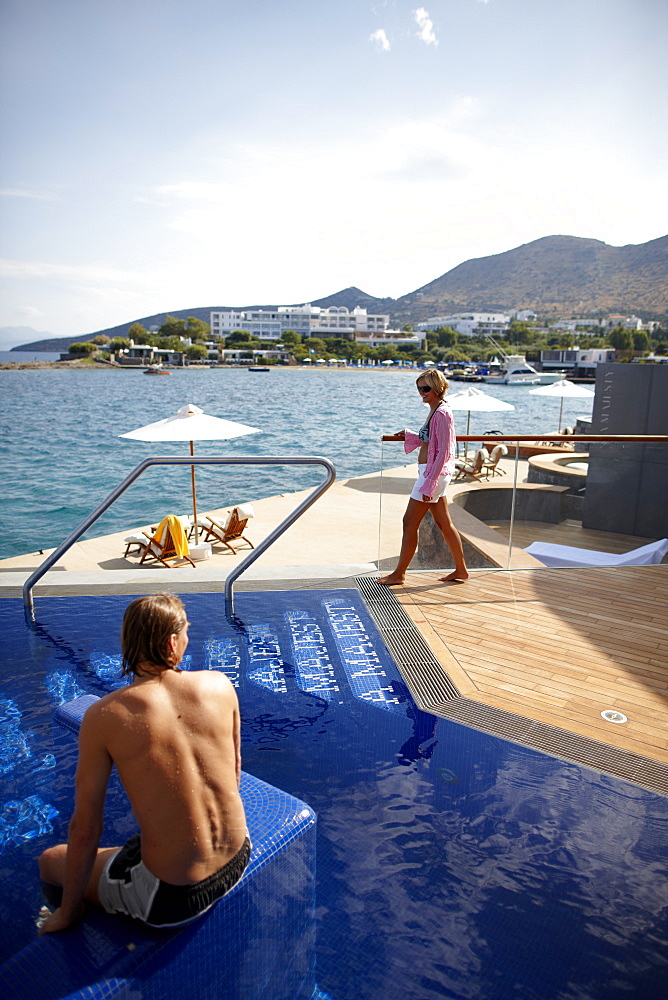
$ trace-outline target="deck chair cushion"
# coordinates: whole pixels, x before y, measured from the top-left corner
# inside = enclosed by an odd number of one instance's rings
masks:
[[[661,539],[622,554],[603,552],[553,543],[534,542],[524,550],[547,566],[618,566],[659,564],[668,551],[668,539]]]
[[[238,518],[242,521],[246,519],[254,518],[255,515],[253,505],[249,503],[237,505],[236,510]]]

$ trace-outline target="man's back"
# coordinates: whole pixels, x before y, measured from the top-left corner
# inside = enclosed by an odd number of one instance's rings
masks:
[[[118,770],[140,828],[143,862],[156,877],[177,886],[202,880],[225,865],[239,850],[246,834],[245,816],[238,789],[240,770],[240,725],[237,695],[225,675],[210,671],[186,672],[167,670],[156,676],[136,678],[132,684],[103,698],[86,713],[82,729],[82,746],[90,742],[93,755],[104,748]]]

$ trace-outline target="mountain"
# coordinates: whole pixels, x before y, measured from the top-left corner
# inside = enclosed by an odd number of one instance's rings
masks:
[[[389,313],[394,326],[419,322],[432,316],[465,310],[488,311],[505,311],[522,308],[535,310],[539,315],[554,318],[582,317],[618,313],[662,320],[668,319],[668,235],[636,246],[614,247],[598,240],[554,234],[502,253],[467,261],[399,299],[374,297],[353,286],[312,302],[319,307],[344,306],[350,309],[360,306],[373,313]],[[148,327],[163,324],[168,313],[160,313],[83,336],[34,341],[14,350],[65,350],[73,340],[86,341],[102,333],[110,337],[125,336],[134,321]],[[173,311],[170,315],[185,319],[190,316],[208,321],[211,310],[277,308],[269,305],[199,307]]]
[[[558,235],[545,237],[503,253],[464,262],[435,280],[396,300],[393,312],[397,319],[409,318],[415,322],[437,314],[465,309],[505,311],[516,308],[531,308],[543,316],[585,316],[590,314],[639,313],[655,318],[668,313],[668,235],[644,244],[614,247],[597,240]]]
[[[37,331],[33,328],[26,326],[19,326],[15,327],[0,327],[0,350],[5,351],[14,350],[20,350],[24,349],[18,345],[26,343],[26,338],[38,336],[42,338],[51,338],[53,335],[45,331]]]

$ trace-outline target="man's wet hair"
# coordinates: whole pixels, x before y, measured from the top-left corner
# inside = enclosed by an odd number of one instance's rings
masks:
[[[132,674],[137,675],[151,671],[140,671],[140,664],[146,664],[154,667],[168,669],[177,669],[177,662],[169,646],[169,640],[172,634],[178,633],[186,626],[187,618],[183,602],[175,595],[160,593],[138,598],[130,603],[126,609],[121,629],[122,671],[124,675]]]

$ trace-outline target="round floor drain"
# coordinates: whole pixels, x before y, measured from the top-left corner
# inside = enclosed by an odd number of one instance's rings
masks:
[[[600,713],[602,718],[608,722],[620,724],[628,721],[627,717],[623,714],[615,710],[605,710]]]

